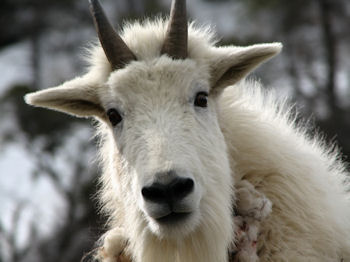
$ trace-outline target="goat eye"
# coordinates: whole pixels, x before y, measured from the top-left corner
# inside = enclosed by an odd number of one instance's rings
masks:
[[[109,120],[113,126],[115,126],[122,121],[122,117],[121,116],[116,109],[110,109],[107,111],[107,115],[109,119]]]
[[[202,107],[204,108],[207,107],[208,99],[208,93],[204,92],[200,92],[196,94],[196,97],[194,103],[195,106]]]

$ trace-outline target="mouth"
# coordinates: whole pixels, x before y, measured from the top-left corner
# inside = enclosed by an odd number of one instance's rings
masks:
[[[192,213],[182,213],[172,212],[162,217],[156,219],[156,221],[162,224],[171,224],[180,222],[187,219],[190,215]]]

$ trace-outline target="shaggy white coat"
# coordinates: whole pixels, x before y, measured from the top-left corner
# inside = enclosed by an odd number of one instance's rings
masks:
[[[50,108],[79,116],[95,116],[100,122],[98,132],[101,139],[100,154],[103,172],[101,180],[103,185],[101,196],[104,211],[109,215],[111,230],[116,229],[115,239],[110,235],[110,249],[117,248],[123,240],[118,236],[125,235],[128,240],[128,251],[135,262],[193,261],[208,262],[227,262],[227,250],[234,237],[234,226],[232,216],[232,208],[234,197],[234,181],[247,180],[272,201],[272,211],[270,216],[262,222],[257,248],[260,261],[350,261],[350,205],[346,191],[349,187],[343,164],[339,161],[337,152],[330,152],[319,138],[314,138],[301,127],[296,127],[293,118],[284,102],[278,102],[273,93],[262,88],[259,83],[251,81],[239,81],[259,64],[280,51],[280,44],[264,44],[247,47],[216,47],[213,35],[208,28],[189,27],[188,60],[174,60],[159,54],[165,35],[167,22],[161,21],[126,24],[121,35],[138,60],[113,73],[100,46],[91,47],[90,66],[87,74],[57,87],[35,93],[27,96],[26,101],[31,104]],[[190,220],[173,228],[163,228],[149,218],[140,196],[140,188],[151,181],[154,172],[168,170],[175,167],[185,170],[196,182],[196,194],[193,205],[194,214]],[[114,106],[123,113],[123,127],[112,128],[105,116],[105,111]],[[205,110],[189,109],[197,91],[209,91],[209,107]]]

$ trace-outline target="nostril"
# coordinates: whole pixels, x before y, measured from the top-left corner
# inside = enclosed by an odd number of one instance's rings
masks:
[[[177,177],[167,184],[163,184],[156,182],[150,186],[142,187],[141,192],[144,200],[156,203],[164,204],[165,203],[171,205],[175,202],[180,200],[184,198],[192,192],[194,188],[194,181],[189,178],[181,178]]]
[[[147,187],[143,187],[141,191],[142,195],[144,198],[146,200],[154,202],[163,202],[166,197],[166,191],[162,187],[155,185],[154,185]]]
[[[172,195],[175,199],[181,199],[185,197],[193,191],[194,186],[194,182],[192,179],[188,178],[177,178],[171,183],[170,187]]]

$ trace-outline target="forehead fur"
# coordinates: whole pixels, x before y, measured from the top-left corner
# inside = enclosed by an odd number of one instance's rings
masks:
[[[160,57],[160,53],[165,37],[168,25],[168,21],[163,19],[157,19],[153,21],[147,20],[141,22],[125,23],[123,27],[123,31],[120,34],[122,38],[137,58],[138,61],[149,61],[154,59]],[[208,26],[201,26],[203,27],[196,26],[193,22],[188,25],[188,58],[195,60],[202,60],[209,56],[209,50],[217,41],[213,30]],[[89,50],[88,62],[90,65],[90,70],[94,71],[106,80],[111,72],[111,67],[99,43],[97,45]]]
[[[191,59],[179,60],[173,60],[165,55],[164,56],[147,61],[142,61],[140,62],[136,61],[132,63],[126,68],[112,72],[108,81],[110,86],[125,86],[128,90],[139,89],[137,85],[149,83],[154,81],[155,87],[161,84],[166,84],[171,83],[183,86],[187,86],[189,81],[200,81],[201,79],[205,79],[205,72],[207,71],[205,65],[202,65]]]
[[[168,101],[172,97],[182,95],[186,97],[197,91],[204,91],[209,92],[209,85],[206,78],[207,67],[198,63],[194,60],[190,59],[180,60],[173,60],[165,55],[148,61],[135,61],[125,68],[116,71],[111,73],[106,85],[109,89],[106,96],[99,94],[103,97],[102,102],[109,104],[109,102],[118,101],[122,98],[126,100],[130,103],[137,101],[146,96],[152,99],[159,99],[161,97]]]

